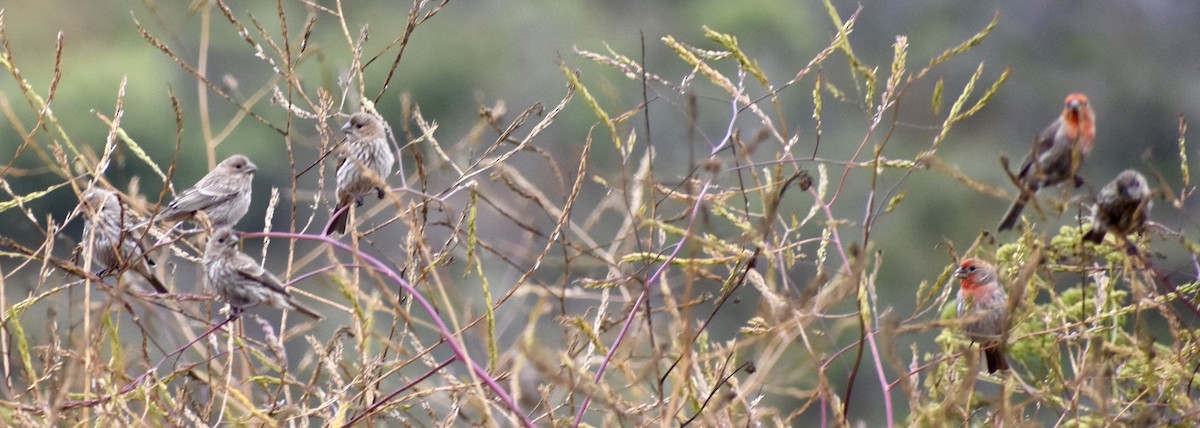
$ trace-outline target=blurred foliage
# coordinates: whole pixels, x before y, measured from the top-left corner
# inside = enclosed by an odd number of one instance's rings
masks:
[[[848,423],[934,425],[996,422],[1077,425],[1187,424],[1197,414],[1190,392],[1195,375],[1195,254],[1184,120],[1199,117],[1200,48],[1187,30],[1200,22],[1200,4],[1037,2],[803,2],[452,2],[414,30],[400,51],[411,4],[337,1],[221,3],[207,1],[87,3],[52,0],[4,4],[3,27],[9,69],[0,78],[0,149],[11,162],[3,172],[4,270],[3,419],[8,424],[65,424],[91,420],[272,424],[299,417],[320,424],[343,423],[392,391],[402,392],[371,418],[410,418],[434,425],[519,423],[441,343],[458,341],[539,425],[568,425],[589,399],[583,422],[600,425],[665,423],[810,425]],[[205,334],[219,318],[194,266],[198,242],[182,241],[160,252],[178,295],[151,297],[104,285],[67,262],[81,222],[57,229],[76,205],[81,170],[104,164],[106,146],[114,150],[104,177],[143,215],[195,181],[227,154],[244,153],[258,163],[254,206],[239,228],[303,233],[323,226],[332,192],[331,160],[301,175],[334,144],[341,117],[365,104],[385,115],[402,147],[403,175],[395,197],[363,206],[363,235],[346,240],[428,294],[437,314],[398,298],[396,284],[345,253],[306,241],[247,242],[282,278],[314,274],[298,287],[327,311],[327,321],[286,327],[262,320],[240,324],[236,334]],[[1069,92],[1087,92],[1098,114],[1098,145],[1082,171],[1087,183],[1082,189],[1046,189],[1021,234],[988,234],[1015,191],[996,159],[1020,160]],[[1011,292],[1020,291],[1010,334],[1011,373],[980,376],[975,348],[955,332],[948,265],[964,254],[997,260]],[[1139,255],[1128,255],[1115,243],[1080,245],[1081,217],[1098,187],[1130,166],[1146,171],[1161,194],[1152,218],[1174,232],[1135,237]],[[177,357],[168,355],[197,336],[207,339]],[[165,189],[154,165],[172,174],[173,189]],[[442,336],[434,319],[465,332]],[[176,58],[148,42],[159,40]]]

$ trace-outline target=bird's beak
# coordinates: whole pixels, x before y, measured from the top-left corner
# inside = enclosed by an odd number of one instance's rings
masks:
[[[957,268],[954,272],[954,276],[961,279],[964,279],[968,277],[968,272],[964,269],[960,267],[961,268]]]
[[[348,122],[339,129],[343,132],[347,134],[351,133],[351,123]]]
[[[248,162],[246,166],[246,170],[250,173],[255,173],[257,170],[257,166],[252,162]]]
[[[1081,106],[1081,104],[1079,100],[1073,100],[1068,103],[1068,108],[1073,111],[1078,111]]]

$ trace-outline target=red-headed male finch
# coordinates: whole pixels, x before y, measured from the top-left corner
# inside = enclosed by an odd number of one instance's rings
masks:
[[[1066,97],[1064,109],[1060,116],[1035,138],[1030,154],[1024,160],[1017,176],[1023,188],[998,227],[999,232],[1010,229],[1016,224],[1023,209],[1031,196],[1041,188],[1056,185],[1072,178],[1077,188],[1083,181],[1077,174],[1082,162],[1093,149],[1095,134],[1095,115],[1085,94],[1073,93]]]
[[[239,250],[240,239],[231,228],[222,228],[214,231],[207,241],[203,261],[206,284],[234,309],[234,315],[243,310],[261,304],[265,304],[276,308],[296,310],[315,319],[322,318],[317,313],[298,304],[290,295],[280,280],[265,269],[251,257]]]
[[[989,373],[1008,369],[1005,353],[1004,335],[1007,322],[1007,292],[999,282],[996,268],[988,262],[974,258],[969,258],[961,261],[954,274],[960,281],[960,287],[957,297],[957,311],[961,331],[974,342],[979,343],[983,349]]]
[[[337,169],[337,194],[338,202],[333,212],[334,217],[324,232],[325,235],[345,233],[349,217],[350,203],[361,206],[363,196],[374,190],[380,199],[385,196],[385,187],[380,187],[393,168],[396,160],[387,143],[387,135],[382,120],[370,113],[360,112],[354,114],[341,129],[347,136],[342,148]],[[367,170],[373,171],[375,178],[366,173]]]
[[[1108,231],[1122,236],[1143,230],[1152,204],[1151,193],[1146,178],[1136,170],[1129,169],[1122,172],[1102,188],[1092,209],[1092,229],[1084,235],[1083,239],[1095,243],[1101,243]]]
[[[258,167],[246,157],[240,154],[231,156],[221,162],[192,187],[182,192],[157,216],[160,220],[170,222],[188,220],[194,220],[197,213],[203,211],[207,217],[210,225],[214,230],[235,225],[248,211],[251,201],[252,179]]]
[[[86,256],[89,256],[103,268],[98,277],[106,273],[126,271],[141,277],[160,293],[168,293],[167,288],[151,272],[150,267],[155,262],[145,255],[145,247],[138,239],[139,235],[130,230],[135,224],[116,193],[97,187],[92,187],[85,191],[79,208],[84,215],[85,221],[80,245]]]

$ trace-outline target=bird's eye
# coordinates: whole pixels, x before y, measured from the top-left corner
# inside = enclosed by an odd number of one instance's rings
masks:
[[[971,272],[977,271],[975,270],[978,269],[974,266],[970,266],[966,269]]]
[[[355,125],[356,128],[361,129],[363,126],[364,125],[360,123]]]

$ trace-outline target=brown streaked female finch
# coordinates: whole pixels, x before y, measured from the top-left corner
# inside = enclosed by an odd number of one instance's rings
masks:
[[[91,187],[82,194],[81,208],[85,219],[82,238],[80,243],[85,255],[90,255],[102,268],[98,276],[114,272],[129,272],[141,277],[160,293],[168,293],[167,288],[153,274],[149,268],[155,263],[148,256],[142,243],[131,229],[135,223],[116,193],[97,187]]]
[[[998,227],[999,232],[1010,229],[1016,224],[1023,209],[1031,196],[1041,188],[1053,186],[1073,178],[1076,187],[1082,185],[1082,180],[1077,174],[1084,160],[1093,148],[1095,136],[1095,114],[1085,94],[1073,93],[1067,96],[1064,109],[1060,116],[1035,138],[1030,154],[1023,161],[1017,176],[1022,188]]]
[[[960,289],[957,296],[957,312],[961,331],[974,342],[979,343],[983,349],[989,373],[1008,369],[1005,353],[1004,335],[1007,323],[1007,293],[1003,286],[999,283],[995,267],[985,261],[975,258],[969,258],[961,261],[954,274],[960,281]]]
[[[258,167],[246,157],[240,154],[231,156],[221,162],[192,187],[182,192],[158,216],[159,220],[171,222],[187,220],[194,220],[198,212],[204,212],[213,230],[234,225],[247,213],[251,202],[252,179]]]
[[[300,305],[293,299],[279,279],[265,269],[251,257],[239,250],[240,239],[231,228],[222,228],[214,231],[207,241],[202,263],[204,268],[206,284],[234,309],[236,315],[245,309],[262,304],[281,309],[296,310],[315,319],[322,318],[317,313]]]
[[[381,200],[387,191],[382,185],[393,168],[396,160],[387,143],[387,136],[382,120],[370,113],[360,112],[353,115],[341,129],[347,136],[340,155],[337,170],[337,194],[338,202],[334,210],[333,218],[323,234],[328,235],[334,233],[345,234],[351,203],[361,207],[363,197],[373,190]],[[375,178],[371,177],[365,170],[373,171]]]
[[[1129,169],[1122,172],[1102,188],[1092,209],[1092,229],[1084,235],[1083,239],[1095,243],[1101,243],[1108,232],[1123,236],[1143,230],[1152,205],[1151,190],[1145,177],[1137,170]]]

